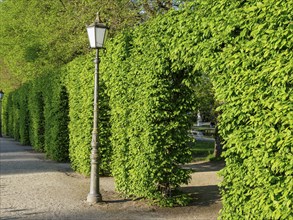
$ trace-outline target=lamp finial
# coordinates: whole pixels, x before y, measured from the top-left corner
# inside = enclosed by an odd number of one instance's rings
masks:
[[[96,20],[94,20],[98,23],[100,23],[100,19],[99,12],[97,12],[96,15]]]

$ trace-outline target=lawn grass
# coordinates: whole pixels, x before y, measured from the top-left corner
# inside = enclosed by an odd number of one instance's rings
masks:
[[[206,160],[207,160],[208,157],[213,154],[214,150],[214,141],[210,141],[198,140],[197,141],[190,143],[190,145],[192,153],[193,161]]]

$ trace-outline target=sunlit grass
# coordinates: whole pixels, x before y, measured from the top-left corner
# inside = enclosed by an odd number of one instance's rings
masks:
[[[208,160],[208,158],[212,153],[213,155],[214,149],[214,141],[210,141],[198,140],[197,141],[190,143],[190,145],[192,153],[193,161]]]

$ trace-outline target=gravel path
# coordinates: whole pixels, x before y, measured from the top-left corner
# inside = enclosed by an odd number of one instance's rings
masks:
[[[187,186],[182,186],[183,190],[192,194],[194,200],[188,207],[162,208],[148,205],[145,201],[134,201],[121,198],[115,191],[113,178],[109,177],[103,177],[100,179],[101,183],[101,191],[104,202],[94,205],[90,205],[85,201],[89,190],[89,179],[73,172],[68,163],[56,163],[46,159],[43,154],[34,152],[30,146],[22,146],[17,142],[9,138],[0,138],[0,219],[25,219],[80,220],[101,220],[105,219],[110,220],[114,219],[125,220],[139,219],[154,220],[176,219],[189,220],[212,220],[217,218],[221,205],[217,184],[220,180],[216,173],[224,164],[202,163],[191,164],[187,166],[196,171],[192,175],[192,182]]]

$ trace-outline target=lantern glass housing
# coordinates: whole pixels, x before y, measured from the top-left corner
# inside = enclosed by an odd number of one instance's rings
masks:
[[[0,92],[0,100],[3,98],[4,94],[2,90]]]
[[[103,48],[104,46],[104,42],[105,42],[108,30],[108,28],[105,24],[101,23],[98,23],[100,22],[96,20],[95,23],[91,24],[92,25],[87,26],[87,31],[90,44],[90,47],[93,48]]]

